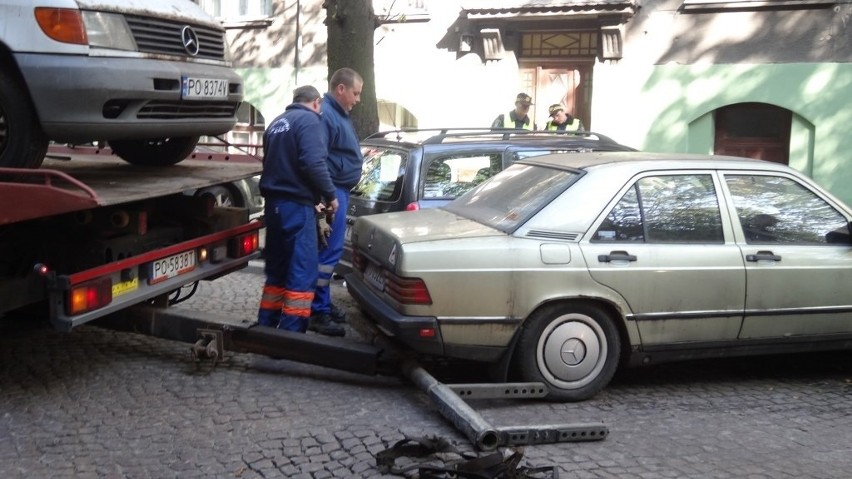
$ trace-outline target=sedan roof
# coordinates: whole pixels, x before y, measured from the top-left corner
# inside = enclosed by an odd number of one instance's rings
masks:
[[[565,153],[559,153],[528,158],[517,162],[569,169],[587,169],[611,165],[622,165],[626,163],[633,163],[637,170],[674,169],[738,169],[780,171],[793,171],[788,167],[778,163],[760,160],[729,156],[680,153],[662,153],[631,151],[627,152],[602,152]]]

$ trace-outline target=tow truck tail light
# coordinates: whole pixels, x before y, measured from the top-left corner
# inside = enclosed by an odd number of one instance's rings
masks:
[[[82,283],[72,287],[68,294],[67,299],[66,311],[69,316],[79,314],[97,309],[112,303],[112,280],[108,277],[104,277]]]
[[[72,9],[39,7],[35,9],[35,16],[38,24],[45,34],[52,39],[61,42],[75,44],[86,45],[88,41],[80,10]]]
[[[386,293],[401,304],[424,305],[428,305],[432,304],[431,297],[424,281],[418,278],[403,278],[388,272],[385,287]]]
[[[247,234],[241,235],[233,239],[229,245],[229,256],[236,258],[240,258],[253,253],[259,249],[259,235],[257,231],[254,231]]]

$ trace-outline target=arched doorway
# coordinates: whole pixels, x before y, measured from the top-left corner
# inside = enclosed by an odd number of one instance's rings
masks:
[[[715,135],[714,154],[731,155],[765,160],[785,164],[789,164],[792,111],[765,103],[740,103],[719,108],[715,112]]]

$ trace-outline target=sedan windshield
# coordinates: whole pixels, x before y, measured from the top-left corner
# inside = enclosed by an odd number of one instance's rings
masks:
[[[515,164],[462,196],[444,206],[443,209],[510,234],[532,217],[536,213],[564,191],[579,177],[580,173],[571,171],[526,164]]]

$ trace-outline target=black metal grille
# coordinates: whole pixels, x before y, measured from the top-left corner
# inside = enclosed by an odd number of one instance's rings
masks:
[[[131,30],[140,52],[153,53],[186,57],[190,56],[184,48],[182,41],[181,34],[183,27],[190,26],[198,35],[199,51],[196,57],[221,60],[225,58],[225,38],[224,31],[212,27],[196,25],[190,25],[186,23],[148,17],[126,16],[126,20]]]
[[[204,118],[226,118],[233,117],[239,104],[238,102],[209,102],[201,101],[197,102],[179,101],[150,101],[143,106],[138,112],[137,117],[141,119],[181,119]]]

